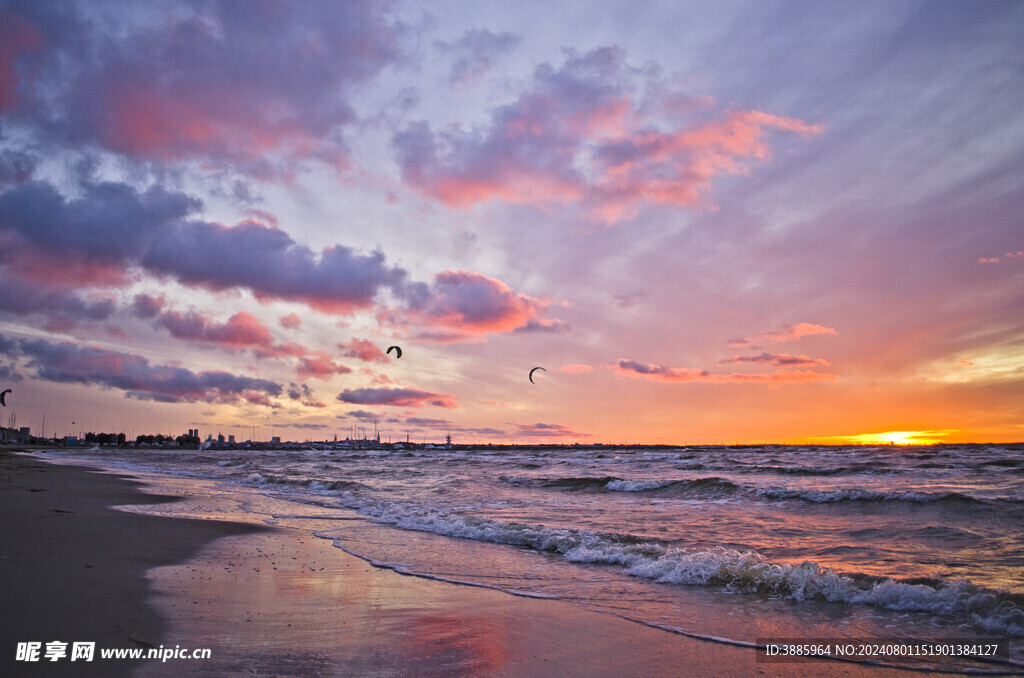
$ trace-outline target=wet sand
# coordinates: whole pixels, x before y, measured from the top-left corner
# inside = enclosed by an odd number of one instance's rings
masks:
[[[159,645],[166,631],[166,621],[146,602],[151,590],[145,572],[154,567],[182,561],[194,556],[204,544],[223,536],[260,531],[260,527],[217,521],[184,520],[125,513],[109,509],[109,505],[157,503],[176,499],[143,494],[131,479],[69,466],[58,466],[0,450],[0,633],[0,672],[4,675],[82,675],[111,676],[128,675],[137,662],[127,660],[115,661],[71,662],[69,658],[47,661],[42,656],[49,641],[67,642],[69,655],[73,642],[95,642],[97,648],[143,648]],[[42,642],[40,662],[15,662],[18,642]]]
[[[502,592],[422,579],[375,567],[294,526],[271,528],[222,519],[242,516],[236,506],[204,504],[205,519],[187,519],[114,511],[107,505],[164,503],[175,499],[142,494],[135,483],[122,478],[0,453],[0,579],[7,590],[0,600],[0,651],[5,675],[272,676],[762,676],[925,675],[837,663],[771,665],[756,663],[753,650],[688,638],[576,607],[568,602],[517,597]],[[98,647],[210,648],[210,659],[96,660],[91,664],[13,662],[17,641],[95,641]],[[188,481],[175,481],[169,493],[187,496]]]

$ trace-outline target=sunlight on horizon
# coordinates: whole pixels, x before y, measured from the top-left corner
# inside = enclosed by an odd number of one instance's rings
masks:
[[[943,442],[945,438],[959,431],[955,429],[943,430],[892,431],[873,433],[868,433],[846,436],[821,436],[808,438],[814,441],[829,441],[848,444],[882,444],[905,445],[925,445]]]

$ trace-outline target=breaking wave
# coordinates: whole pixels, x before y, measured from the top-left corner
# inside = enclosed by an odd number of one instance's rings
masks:
[[[719,546],[708,548],[673,548],[668,544],[628,535],[496,520],[407,504],[361,499],[346,491],[341,495],[342,503],[379,522],[401,528],[478,541],[516,546],[560,555],[568,562],[621,566],[623,573],[665,584],[707,586],[738,593],[761,593],[799,601],[823,601],[868,605],[889,610],[923,612],[989,631],[1024,637],[1024,596],[986,589],[966,581],[918,580],[903,581],[855,573],[840,573],[809,560],[798,564],[772,562],[755,551],[741,551]]]
[[[958,492],[895,491],[882,491],[858,488],[844,488],[829,490],[777,487],[761,487],[741,484],[716,476],[677,480],[663,479],[627,479],[614,476],[549,478],[502,476],[501,480],[510,484],[554,490],[580,492],[620,492],[641,493],[664,497],[693,498],[717,498],[729,496],[741,496],[775,501],[795,500],[813,503],[860,502],[893,502],[949,504],[1024,504],[1020,500],[982,498]]]

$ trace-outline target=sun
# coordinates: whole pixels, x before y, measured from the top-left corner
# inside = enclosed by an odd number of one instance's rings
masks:
[[[945,437],[957,431],[954,430],[913,430],[909,431],[891,431],[843,436],[823,436],[810,438],[814,441],[825,441],[842,444],[895,445],[927,445],[942,442]]]

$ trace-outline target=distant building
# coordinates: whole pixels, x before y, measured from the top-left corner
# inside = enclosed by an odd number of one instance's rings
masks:
[[[217,439],[218,443],[222,444],[225,442],[225,438],[223,434],[218,434],[218,435]]]
[[[7,443],[25,444],[30,442],[31,436],[29,427],[23,427],[19,429],[12,428],[0,427],[0,441]]]
[[[78,445],[78,436],[64,436],[64,447],[73,447]]]
[[[281,440],[280,436],[273,436],[270,441],[274,444],[280,444]]]
[[[236,443],[235,436],[234,434],[228,436],[228,443],[233,445]]]

